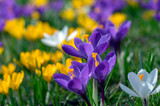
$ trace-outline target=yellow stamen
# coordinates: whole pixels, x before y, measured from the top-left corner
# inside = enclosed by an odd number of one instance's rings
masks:
[[[92,57],[94,58],[95,62],[95,66],[97,67],[99,63],[96,58],[97,57],[97,53],[92,53]]]
[[[89,34],[88,36],[88,34],[84,34],[83,36],[85,39],[87,43],[88,41]]]
[[[140,74],[142,75],[138,75],[138,76],[141,80],[142,82],[143,80],[144,74]]]
[[[71,77],[72,80],[74,76],[75,78],[74,72],[73,74],[74,69],[68,69],[68,72],[70,72],[72,76]]]

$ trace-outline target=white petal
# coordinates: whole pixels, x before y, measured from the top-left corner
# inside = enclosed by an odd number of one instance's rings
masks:
[[[139,90],[140,88],[142,83],[140,79],[135,73],[131,72],[128,74],[128,78],[131,85],[138,95],[139,95]]]
[[[143,77],[143,81],[146,81],[149,74],[145,69],[141,69],[138,73],[137,75],[139,75],[143,74],[144,76]]]
[[[160,85],[158,85],[158,87],[150,94],[152,95],[157,93],[160,92]]]
[[[155,86],[157,82],[158,72],[159,71],[155,68],[149,75],[147,79],[147,82],[151,84],[155,87]]]
[[[143,82],[141,87],[140,90],[140,95],[138,95],[142,98],[145,98],[149,96],[154,87],[153,86],[153,85],[147,82]]]
[[[64,26],[61,32],[62,32],[65,38],[67,37],[68,31],[68,27],[66,26]]]
[[[69,41],[73,39],[78,33],[78,31],[76,30],[70,34],[67,39],[67,41]]]
[[[120,84],[120,88],[124,91],[130,95],[137,97],[139,97],[136,93],[124,85],[122,84]]]
[[[44,38],[50,38],[51,36],[49,34],[45,33],[43,34],[44,36]]]
[[[59,43],[59,42],[47,39],[41,39],[42,43],[48,46],[53,47],[57,47]]]

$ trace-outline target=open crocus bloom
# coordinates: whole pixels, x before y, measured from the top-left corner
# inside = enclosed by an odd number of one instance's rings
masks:
[[[52,47],[56,47],[60,44],[65,40],[69,41],[73,39],[78,33],[78,31],[77,30],[73,31],[67,38],[68,31],[68,27],[66,25],[61,31],[57,31],[51,36],[45,33],[44,32],[44,37],[45,38],[41,39],[42,43],[43,43],[48,46]]]
[[[140,97],[142,99],[148,99],[150,95],[152,95],[158,93],[160,90],[160,85],[154,90],[153,90],[156,84],[158,75],[158,70],[156,69],[152,70],[152,72],[150,74],[143,69],[142,69],[137,73],[139,74],[136,74],[132,72],[129,73],[128,76],[129,81],[134,90],[135,91],[133,91],[127,87],[122,84],[120,84],[121,89],[125,91],[127,93],[131,95],[136,97]]]
[[[98,53],[100,55],[105,52],[108,47],[110,39],[110,35],[109,34],[103,35],[99,32],[98,31],[94,31],[90,36],[88,35],[83,35],[86,40],[86,42],[82,42],[82,40],[78,38],[76,38],[74,39],[74,43],[76,47],[75,49],[73,46],[67,45],[62,45],[62,49],[65,50],[63,51],[70,55],[78,57],[87,59],[93,52]]]

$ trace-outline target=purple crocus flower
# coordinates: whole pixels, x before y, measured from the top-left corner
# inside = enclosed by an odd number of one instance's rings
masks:
[[[157,4],[157,8],[155,18],[156,20],[160,21],[160,0],[158,0]]]
[[[94,31],[98,31],[102,33],[103,35],[109,33],[111,34],[111,41],[110,39],[111,46],[115,49],[116,53],[117,51],[120,52],[120,44],[122,40],[126,35],[130,27],[131,23],[131,21],[126,21],[120,25],[120,26],[117,30],[115,27],[113,23],[109,21],[107,22],[103,25],[103,28],[98,28]]]
[[[87,84],[91,77],[91,70],[90,72],[88,64],[84,63],[80,63],[75,61],[72,61],[72,66],[71,64],[69,71],[68,69],[69,73],[69,76],[65,75],[66,74],[57,73],[53,75],[54,78],[57,83],[66,89],[76,93],[81,96],[82,96],[83,99],[87,102],[88,106],[92,106],[91,105],[88,99],[85,94]]]
[[[0,19],[0,32],[4,29],[5,23],[4,19]]]
[[[64,1],[60,0],[56,1],[50,3],[50,8],[54,10],[55,11],[60,11],[62,8],[64,4]]]
[[[92,78],[96,79],[98,82],[101,88],[101,94],[102,98],[101,96],[103,106],[104,106],[104,86],[106,78],[110,73],[112,70],[116,62],[116,56],[115,52],[111,52],[105,57],[106,58],[102,61],[100,57],[97,53],[92,53],[92,57],[91,55],[88,60],[89,62],[92,66],[90,66],[92,71]]]
[[[30,15],[34,12],[35,8],[33,5],[25,5],[23,8],[23,14],[22,12],[23,15],[29,17],[27,16],[32,16]]]
[[[102,22],[106,22],[108,17],[114,12],[124,7],[125,6],[125,2],[122,0],[97,0],[91,9],[91,12],[89,13],[91,18],[92,18],[98,22],[100,23]]]
[[[2,46],[2,42],[0,40],[0,49]]]
[[[90,35],[89,39],[85,37],[87,42],[82,42],[82,40],[78,38],[76,38],[74,39],[74,43],[76,47],[75,49],[73,46],[67,45],[62,45],[62,49],[65,50],[63,51],[70,55],[86,59],[94,52],[99,54],[100,55],[105,52],[108,47],[110,39],[110,35],[108,34],[103,35],[99,32],[95,31]]]

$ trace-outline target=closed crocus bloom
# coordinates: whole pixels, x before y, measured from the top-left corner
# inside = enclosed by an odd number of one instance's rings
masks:
[[[53,74],[56,73],[57,68],[56,67],[54,64],[50,64],[45,67],[42,67],[42,75],[44,79],[48,82],[52,82],[51,81],[53,77]]]
[[[133,73],[135,72],[131,72],[128,74],[128,78],[131,85],[133,89],[134,90],[129,89],[129,88],[122,84],[120,84],[121,89],[125,91],[127,93],[131,95],[137,97],[139,97],[143,100],[141,101],[145,100],[144,101],[145,106],[149,105],[148,104],[149,96],[157,93],[160,91],[160,85],[155,89],[154,89],[156,85],[158,76],[158,70],[156,69],[152,70],[150,73],[146,72],[146,70],[145,69],[141,69],[138,73],[138,74]]]
[[[1,66],[1,71],[3,74],[7,74],[10,75],[15,71],[16,67],[13,63],[9,63],[8,66],[4,65]]]
[[[7,95],[8,95],[9,88],[10,84],[10,75],[6,74],[3,75],[3,80],[0,79],[0,93]]]
[[[56,82],[60,85],[66,89],[76,93],[80,95],[87,102],[88,106],[92,106],[91,105],[87,98],[85,94],[87,84],[91,77],[91,70],[89,70],[89,66],[86,64],[81,63],[73,61],[72,63],[72,67],[71,65],[70,68],[68,72],[69,72],[68,75],[63,74],[59,73],[55,73],[53,76]]]
[[[19,87],[23,80],[24,76],[24,72],[22,71],[18,73],[16,72],[14,72],[11,77],[11,81],[10,86],[13,90],[17,91],[19,88]]]

